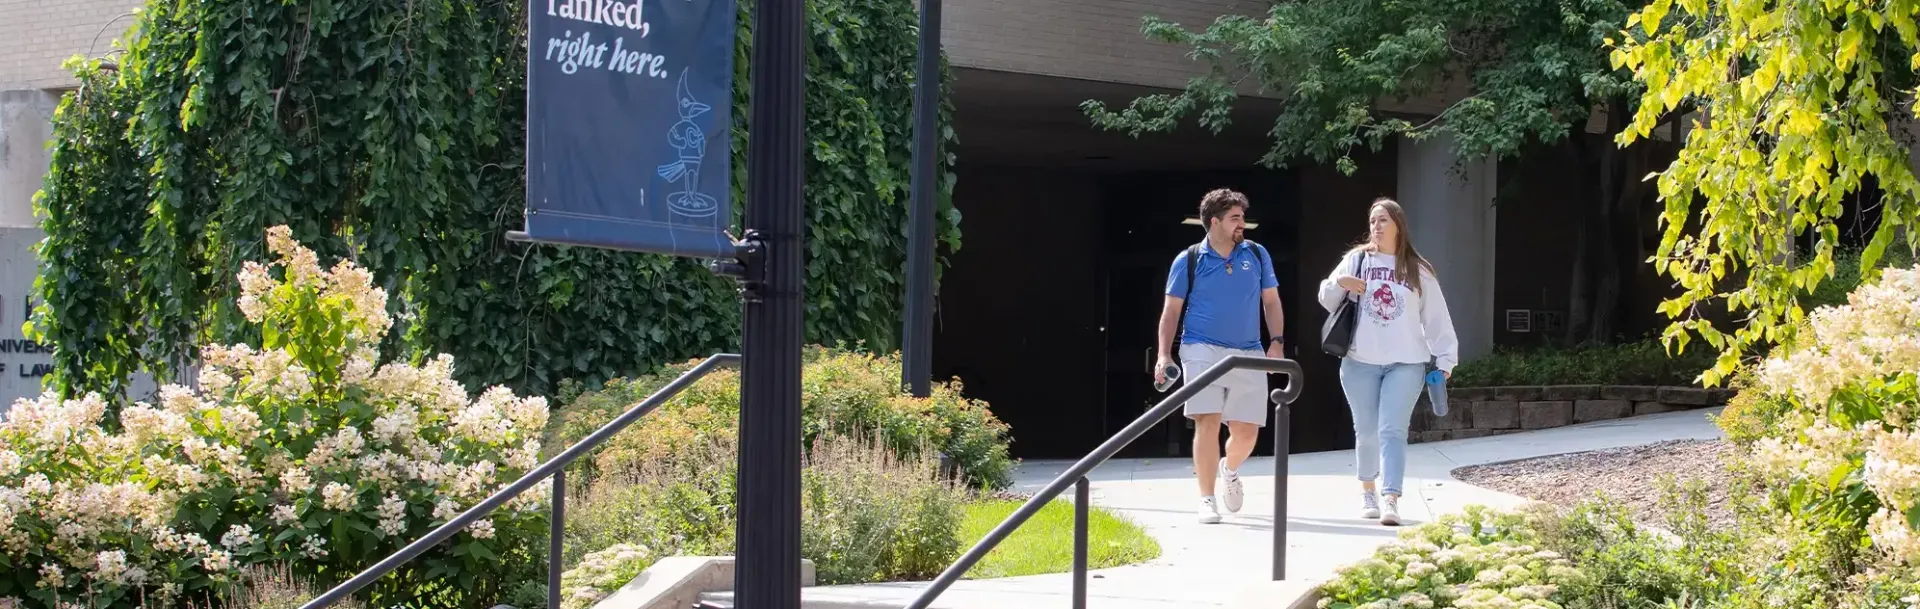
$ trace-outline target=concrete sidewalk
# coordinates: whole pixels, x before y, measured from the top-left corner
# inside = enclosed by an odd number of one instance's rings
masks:
[[[1351,451],[1292,455],[1289,463],[1288,580],[1325,580],[1337,566],[1361,560],[1404,529],[1474,504],[1508,508],[1522,503],[1520,498],[1458,482],[1449,473],[1459,467],[1681,439],[1713,439],[1721,436],[1707,417],[1718,408],[1637,417],[1502,436],[1408,446],[1406,494],[1402,501],[1403,528],[1386,527],[1358,517],[1359,496]],[[1088,607],[1102,609],[1164,609],[1226,606],[1251,585],[1270,580],[1274,460],[1269,457],[1252,459],[1241,468],[1248,495],[1240,514],[1225,514],[1221,524],[1207,525],[1196,523],[1197,493],[1190,460],[1112,460],[1091,473],[1093,503],[1135,520],[1162,545],[1162,556],[1145,563],[1091,572],[1088,585]],[[1058,574],[957,582],[932,605],[937,608],[1054,609],[1070,608],[1071,574]],[[926,588],[926,583],[891,583],[807,588],[802,594],[809,607],[902,607]],[[1061,461],[1029,461],[1018,469],[1016,489],[1037,490],[1073,464]]]

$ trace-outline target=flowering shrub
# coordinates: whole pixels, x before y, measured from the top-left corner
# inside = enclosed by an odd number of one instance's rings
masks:
[[[452,378],[453,362],[444,355],[420,365],[377,363],[373,348],[390,328],[385,292],[349,260],[323,270],[313,252],[293,242],[284,226],[267,231],[273,264],[249,263],[240,274],[239,309],[261,329],[262,345],[206,346],[197,389],[169,385],[160,390],[158,404],[139,403],[120,412],[118,431],[102,424],[106,404],[96,396],[64,401],[50,395],[17,403],[0,426],[0,607],[21,598],[39,607],[166,605],[210,596],[249,566],[269,561],[294,565],[297,573],[336,583],[396,551],[523,474],[536,463],[548,411],[542,398],[522,399],[497,386],[474,398]],[[371,587],[374,605],[487,606],[504,598],[507,587],[537,578],[546,519],[544,491],[532,491]]]
[[[628,583],[654,563],[657,559],[646,547],[623,543],[587,554],[576,567],[565,572],[562,579],[562,609],[584,609],[597,603]]]
[[[227,609],[298,609],[325,591],[302,578],[294,575],[291,568],[285,565],[262,563],[249,567],[239,581],[221,595],[222,605]],[[364,609],[363,605],[351,599],[346,599],[334,605],[329,609]]]
[[[967,482],[978,487],[1001,489],[1011,484],[1014,461],[1008,456],[1008,426],[993,415],[984,402],[963,397],[957,385],[935,385],[929,398],[914,398],[900,389],[901,361],[897,355],[882,356],[814,346],[805,350],[802,374],[802,418],[805,447],[825,434],[870,438],[875,434],[898,456],[910,459],[929,449],[945,457]],[[584,477],[621,471],[677,453],[694,444],[716,437],[731,438],[736,432],[741,380],[736,370],[721,370],[711,373],[614,438],[592,458]],[[597,391],[578,394],[556,413],[548,444],[557,448],[571,445],[640,401],[694,365],[685,362],[654,375],[631,380],[615,379]]]
[[[1560,609],[1565,602],[1561,587],[1583,583],[1583,574],[1557,553],[1537,548],[1522,514],[1491,511],[1474,505],[1461,514],[1444,515],[1435,521],[1401,533],[1399,540],[1381,547],[1372,558],[1336,569],[1335,577],[1323,586],[1319,609],[1430,609],[1437,607],[1457,607],[1463,609]]]
[[[866,441],[856,436],[820,434],[802,465],[802,555],[814,561],[818,581],[825,585],[931,579],[958,557],[960,549],[959,530],[964,517],[965,492],[939,471],[939,464],[925,451],[913,451],[914,457],[900,458],[877,437]]]
[[[1782,350],[1764,362],[1757,373],[1757,390],[1785,404],[1785,412],[1776,413],[1773,433],[1752,443],[1756,463],[1762,471],[1781,481],[1780,498],[1793,506],[1792,512],[1817,515],[1824,526],[1843,531],[1863,531],[1872,544],[1892,559],[1920,567],[1920,267],[1886,270],[1878,283],[1860,286],[1844,305],[1818,309],[1807,320],[1811,333],[1806,343]]]
[[[900,458],[876,441],[825,433],[817,438],[803,465],[801,554],[814,564],[817,582],[823,585],[929,579],[958,557],[966,491],[938,472],[938,463],[927,457]],[[678,453],[640,464],[623,474],[600,477],[591,487],[569,496],[566,545],[568,570],[563,575],[563,609],[579,609],[606,597],[663,556],[731,555],[734,551],[736,446],[729,436],[691,443]]]

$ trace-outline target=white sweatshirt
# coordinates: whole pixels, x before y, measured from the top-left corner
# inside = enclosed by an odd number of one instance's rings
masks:
[[[1388,254],[1364,253],[1358,274],[1354,268],[1355,254],[1347,253],[1321,283],[1318,296],[1321,305],[1331,314],[1345,297],[1357,302],[1356,333],[1348,357],[1368,364],[1426,363],[1432,358],[1439,369],[1450,373],[1458,361],[1458,343],[1439,281],[1429,270],[1421,268],[1421,292],[1416,292],[1396,277],[1396,257]],[[1337,284],[1337,279],[1350,273],[1366,282],[1366,289],[1359,295],[1353,295]]]

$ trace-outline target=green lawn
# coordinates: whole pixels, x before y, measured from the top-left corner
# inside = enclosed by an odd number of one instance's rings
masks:
[[[1070,502],[1057,499],[1046,506],[999,544],[979,563],[968,572],[967,577],[975,579],[1067,572],[1072,568],[1074,510]],[[1095,506],[1089,515],[1089,567],[1095,569],[1138,563],[1158,557],[1162,549],[1137,524]],[[1023,504],[1019,501],[988,500],[968,505],[966,519],[961,528],[962,551],[976,543]]]

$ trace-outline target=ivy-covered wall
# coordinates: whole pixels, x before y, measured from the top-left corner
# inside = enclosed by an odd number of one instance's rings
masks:
[[[285,223],[324,257],[348,257],[371,269],[395,298],[398,330],[383,348],[394,354],[452,353],[464,382],[507,384],[527,393],[550,393],[563,378],[592,383],[738,345],[740,308],[732,284],[689,259],[507,242],[504,233],[520,227],[524,198],[525,2],[183,1],[150,0],[139,15],[124,53],[70,64],[82,83],[57,110],[51,171],[35,204],[47,234],[30,333],[58,347],[50,387],[69,395],[94,389],[117,395],[133,371],[172,377],[205,341],[254,340],[238,322],[236,274],[244,261],[262,259],[265,227]],[[811,41],[807,66],[808,341],[897,349],[903,295],[917,17],[912,0],[808,0]],[[752,2],[745,0],[739,13],[733,138],[736,227],[744,201]],[[953,157],[942,157],[939,232],[943,257],[959,246],[959,213],[952,207]],[[952,150],[951,103],[941,107],[945,151]]]

